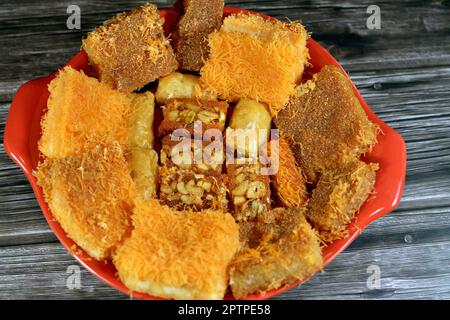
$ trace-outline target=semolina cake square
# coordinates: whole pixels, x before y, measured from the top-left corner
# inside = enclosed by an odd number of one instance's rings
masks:
[[[309,182],[316,183],[321,173],[328,168],[332,168],[341,162],[342,157],[350,155],[357,157],[366,152],[376,143],[379,128],[370,121],[354,93],[349,79],[336,66],[324,66],[313,78],[298,88],[298,96],[292,98],[288,105],[277,116],[274,121],[282,136],[289,139],[296,160]]]
[[[37,178],[37,182],[43,189],[45,199],[54,217],[60,224],[69,237],[73,240],[92,257],[99,260],[108,259],[116,248],[121,244],[131,231],[131,217],[136,191],[128,170],[128,166],[120,145],[116,142],[109,145],[98,145],[77,155],[56,159],[47,159],[39,165],[34,174]]]
[[[300,280],[307,278],[322,268],[323,264],[322,254],[319,239],[315,232],[304,218],[304,209],[296,208],[289,209],[277,208],[260,216],[257,221],[240,223],[240,237],[243,247],[230,265],[230,285],[234,298],[242,298],[250,294],[264,292]]]
[[[346,235],[345,229],[357,212],[367,199],[371,193],[374,186],[378,164],[373,163],[367,164],[357,159],[350,159],[335,168],[327,171],[321,176],[308,204],[308,210],[306,214],[307,219],[320,234],[321,239],[327,242],[342,238]]]
[[[101,26],[90,32],[83,42],[83,47],[89,58],[90,63],[102,82],[107,84],[113,88],[128,93],[139,89],[151,82],[176,70],[178,66],[174,53],[169,41],[164,35],[163,26],[163,21],[156,6],[152,4],[146,4],[127,13],[122,13],[107,21]]]
[[[199,71],[208,57],[209,51],[208,37],[210,33],[217,29],[219,29],[222,23],[224,4],[224,0],[179,0],[178,2],[184,10],[177,26],[176,33],[177,42],[176,43],[176,56],[181,68],[188,71]]]
[[[201,71],[201,82],[203,87],[212,94],[229,101],[235,102],[242,98],[247,98],[266,103],[269,105],[273,117],[286,105],[290,96],[295,94],[295,85],[301,80],[304,69],[308,59],[308,50],[306,46],[308,35],[304,27],[298,23],[284,23],[275,19],[267,20],[257,15],[241,13],[225,17],[221,29],[210,34],[209,38],[210,54]]]
[[[156,199],[144,204],[138,204],[134,210],[133,219],[134,230],[131,235],[117,251],[113,259],[120,279],[131,290],[150,294],[158,297],[178,299],[222,299],[228,285],[228,279],[227,266],[239,248],[239,232],[238,227],[231,215],[224,212],[207,210],[200,212],[175,212],[168,207],[161,205]]]

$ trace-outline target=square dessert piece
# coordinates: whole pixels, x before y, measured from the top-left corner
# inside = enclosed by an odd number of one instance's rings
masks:
[[[235,298],[242,298],[252,293],[263,292],[281,287],[283,285],[307,278],[322,268],[323,262],[319,239],[304,217],[304,209],[296,208],[290,209],[276,208],[259,216],[258,220],[240,223],[240,238],[244,246],[242,250],[236,254],[235,258],[230,265],[230,284],[232,292]]]
[[[83,40],[83,48],[87,53],[91,65],[98,75],[101,81],[116,89],[125,92],[132,92],[159,78],[176,70],[178,66],[175,56],[168,39],[164,36],[163,21],[156,6],[147,4],[128,13],[119,14],[88,34],[87,38]]]
[[[177,129],[186,129],[193,134],[194,132],[194,124],[197,120],[201,122],[203,132],[208,129],[217,129],[221,131],[224,130],[228,105],[226,102],[210,100],[192,99],[184,98],[182,99],[174,99],[168,100],[163,108],[163,116],[164,118],[159,127],[159,135],[164,136],[171,133]]]
[[[130,290],[146,293],[159,297],[177,299],[222,299],[227,289],[229,276],[227,270],[229,263],[239,248],[239,232],[238,227],[231,215],[219,211],[187,212],[176,212],[165,206],[160,205],[156,199],[144,204],[139,203],[134,210],[133,221],[134,228],[131,235],[117,251],[113,260],[121,280]]]
[[[49,85],[50,95],[48,101],[47,111],[41,121],[42,136],[39,142],[39,149],[46,157],[53,158],[65,157],[79,153],[85,148],[90,148],[100,143],[109,143],[116,141],[126,148],[130,146],[145,146],[150,147],[153,141],[150,128],[153,120],[154,104],[154,98],[151,93],[143,94],[125,94],[113,89],[94,78],[86,76],[82,71],[78,71],[70,67],[65,67]]]
[[[298,96],[291,99],[287,107],[282,110],[275,119],[275,123],[281,135],[289,140],[297,162],[306,176],[309,182],[315,183],[322,172],[329,168],[333,168],[341,162],[343,157],[348,155],[358,157],[369,150],[376,142],[376,137],[378,133],[378,127],[370,121],[354,93],[349,79],[336,66],[324,66],[320,72],[314,75],[313,79],[298,87]]]
[[[306,179],[301,170],[297,165],[292,151],[287,140],[281,137],[277,140],[271,140],[269,143],[269,152],[271,152],[271,158],[274,161],[278,161],[278,165],[273,167],[277,171],[270,175],[277,196],[282,205],[287,208],[303,207],[308,200],[308,194],[306,184]]]
[[[217,29],[219,29],[222,23],[224,4],[224,0],[179,0],[178,2],[184,10],[177,26],[176,33],[177,42],[176,45],[176,56],[181,68],[190,71],[199,71],[208,57],[209,51],[208,37],[210,33]]]
[[[217,98],[209,95],[205,92],[203,92],[200,86],[200,82],[199,77],[189,74],[183,74],[178,72],[174,72],[164,77],[159,79],[156,94],[155,92],[156,102],[160,105],[164,105],[167,101],[171,99],[188,98],[194,99],[195,98],[207,100],[214,100]]]
[[[212,33],[209,37],[210,56],[201,70],[201,81],[204,88],[213,94],[225,100],[235,102],[242,98],[246,98],[267,103],[273,116],[286,105],[290,96],[295,94],[295,86],[301,79],[308,57],[308,50],[306,46],[308,35],[304,27],[298,23],[284,23],[275,19],[267,20],[257,15],[241,13],[225,17],[221,29]]]
[[[170,167],[175,166],[182,169],[191,170],[197,173],[203,173],[214,172],[218,174],[222,173],[222,166],[225,159],[225,155],[223,147],[223,141],[211,142],[204,140],[184,139],[167,135],[162,140],[162,148],[160,154],[160,159],[161,165]]]
[[[308,204],[308,210],[306,214],[307,219],[320,234],[321,239],[328,242],[336,240],[346,236],[345,229],[354,217],[356,213],[368,198],[374,186],[378,164],[372,163],[368,164],[356,159],[351,159],[346,162],[341,164],[332,170],[329,170],[322,174]]]
[[[93,258],[101,260],[110,258],[113,251],[124,241],[131,231],[131,217],[136,191],[121,147],[117,142],[109,145],[97,145],[76,155],[55,159],[47,159],[39,165],[34,174],[43,190],[45,199],[53,215],[70,238],[74,241]]]
[[[271,205],[270,194],[270,175],[261,175],[261,164],[257,163],[248,163],[246,164],[227,164],[228,186],[232,201],[234,214],[236,221],[244,221],[253,219],[267,211],[270,210]]]
[[[196,173],[192,170],[184,170],[174,166],[161,166],[159,172],[160,194],[160,199],[161,203],[177,210],[186,210],[199,211],[206,209],[220,210],[226,212],[228,203],[225,176],[214,171],[203,173]]]

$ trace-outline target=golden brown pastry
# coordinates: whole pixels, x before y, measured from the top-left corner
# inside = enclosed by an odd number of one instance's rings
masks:
[[[184,299],[222,299],[228,284],[227,267],[239,247],[239,234],[238,227],[234,220],[229,214],[218,211],[188,212],[175,212],[168,207],[160,205],[156,199],[144,204],[138,204],[134,211],[133,218],[134,229],[131,235],[118,250],[113,260],[121,280],[131,290],[146,293],[165,298]]]
[[[242,98],[248,98],[268,104],[273,117],[285,106],[289,99],[295,92],[295,85],[301,79],[308,56],[308,50],[306,46],[307,34],[303,26],[298,23],[283,23],[275,19],[266,20],[259,16],[244,13],[240,13],[225,18],[221,29],[212,33],[209,37],[210,54],[201,71],[201,81],[206,90],[223,99],[230,101],[237,101]]]
[[[176,210],[186,210],[199,211],[206,209],[221,210],[227,213],[227,208],[228,202],[227,197],[226,178],[221,174],[213,171],[197,173],[191,169],[181,169],[175,166],[169,166],[165,165],[159,168],[160,195],[159,196],[162,203]]]
[[[376,142],[376,137],[378,133],[378,127],[369,120],[365,112],[353,92],[351,83],[341,71],[336,66],[324,66],[320,72],[314,75],[312,79],[299,87],[299,95],[291,100],[286,108],[279,113],[275,122],[282,136],[289,139],[297,162],[309,181],[313,183],[317,182],[320,173],[328,169],[332,169],[341,162],[344,156],[351,156],[358,157],[369,150]]]
[[[372,163],[368,164],[356,159],[350,159],[331,170],[324,172],[320,178],[316,188],[312,191],[312,197],[308,204],[308,210],[306,215],[308,220],[320,234],[321,239],[327,242],[330,242],[346,236],[346,227],[355,216],[356,213],[369,196],[374,186],[378,164]]]
[[[159,127],[159,135],[164,136],[171,133],[177,129],[187,129],[192,135],[194,132],[194,124],[196,121],[200,121],[202,125],[202,131],[209,129],[217,129],[221,131],[224,130],[228,105],[226,102],[209,100],[193,99],[172,99],[165,102],[167,103],[163,107],[163,114],[164,118]]]
[[[269,138],[272,122],[272,118],[266,105],[250,99],[240,99],[234,108],[227,130],[227,139],[228,147],[234,147],[239,156],[256,157],[260,151],[260,148],[265,146]],[[246,139],[245,143],[239,143],[239,139],[245,138]]]
[[[172,99],[187,98],[193,99],[196,98],[208,100],[214,100],[216,97],[210,96],[205,92],[203,91],[200,85],[199,77],[189,74],[183,74],[178,72],[174,72],[164,77],[159,79],[157,90],[155,95],[157,103],[163,106],[167,101]]]
[[[262,165],[258,162],[254,163],[248,164],[227,164],[227,173],[229,190],[232,201],[232,205],[235,219],[238,221],[245,221],[254,219],[271,209],[270,190],[270,176],[261,174]]]
[[[39,142],[39,149],[46,157],[53,158],[65,157],[79,153],[83,148],[94,146],[99,143],[109,143],[116,140],[122,145],[128,144],[129,129],[128,124],[128,116],[130,112],[130,96],[121,93],[110,88],[96,79],[87,76],[81,71],[77,71],[70,67],[65,67],[49,85],[50,94],[47,111],[41,122],[42,136]]]
[[[128,170],[128,166],[123,154],[121,146],[116,142],[109,145],[98,145],[77,155],[56,159],[48,159],[39,165],[35,173],[38,183],[43,189],[46,201],[53,215],[70,238],[95,259],[101,260],[110,258],[112,253],[125,239],[131,231],[131,213],[133,208],[136,191]]]
[[[146,4],[130,12],[119,14],[88,34],[87,38],[83,40],[83,47],[89,58],[90,63],[102,82],[118,90],[129,93],[141,88],[151,82],[176,70],[178,66],[174,53],[168,39],[164,36],[163,21],[156,6],[152,4]]]
[[[176,34],[177,41],[176,46],[176,56],[181,69],[191,71],[199,71],[208,57],[209,52],[208,35],[215,30],[220,28],[222,21],[224,2],[223,0],[180,0],[177,2],[181,5],[183,13],[177,25]]]
[[[274,188],[279,199],[284,207],[289,208],[302,207],[308,201],[308,193],[306,187],[306,179],[302,173],[301,170],[296,164],[294,156],[288,142],[284,138],[280,137],[279,139],[270,141],[269,152],[275,151],[271,154],[271,158],[278,162],[278,166],[274,169],[279,169],[271,177],[274,184]]]
[[[230,266],[230,284],[232,292],[235,298],[242,298],[250,294],[268,291],[299,280],[304,280],[322,268],[323,263],[319,239],[314,231],[303,216],[304,210],[296,208],[290,209],[277,208],[262,215],[257,220],[240,224],[240,237],[244,247],[236,256]]]

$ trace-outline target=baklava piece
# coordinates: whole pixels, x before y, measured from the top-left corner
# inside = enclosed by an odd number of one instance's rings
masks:
[[[122,13],[107,21],[101,26],[88,34],[87,38],[83,40],[83,47],[89,58],[90,63],[102,82],[106,83],[113,88],[125,92],[132,92],[159,78],[176,70],[178,66],[175,55],[170,45],[169,40],[165,37],[163,29],[163,21],[156,6],[148,3],[128,13]]]
[[[157,90],[155,95],[156,97],[156,102],[160,105],[164,105],[166,101],[171,99],[188,98],[194,99],[195,98],[209,100],[213,100],[216,98],[210,95],[203,91],[200,85],[199,77],[189,74],[183,74],[178,72],[174,72],[164,77],[159,79]]]
[[[368,164],[356,159],[351,159],[332,170],[329,170],[322,174],[308,204],[307,219],[320,234],[321,239],[328,242],[345,237],[346,233],[345,229],[354,217],[356,213],[368,198],[375,184],[376,172],[378,165],[373,163]]]
[[[280,131],[281,135],[289,139],[297,162],[310,183],[316,183],[321,172],[334,168],[341,162],[343,157],[350,156],[358,157],[369,150],[376,142],[378,127],[370,121],[354,93],[350,80],[336,66],[324,66],[320,72],[314,75],[313,79],[298,87],[299,95],[291,100],[286,108],[281,111],[275,120],[276,125]]]
[[[214,171],[202,173],[196,173],[191,170],[184,170],[174,166],[162,166],[159,171],[160,193],[160,199],[162,203],[177,210],[185,210],[200,211],[204,209],[222,210],[226,212],[228,203],[225,176]]]
[[[134,210],[133,219],[134,228],[131,235],[117,251],[113,260],[121,280],[130,290],[141,292],[164,298],[179,299],[222,299],[228,286],[229,277],[227,269],[229,263],[239,248],[239,232],[238,227],[231,215],[219,211],[187,212],[176,212],[165,206],[160,205],[156,199],[149,202],[138,204]]]
[[[323,262],[319,239],[315,232],[304,218],[304,209],[295,208],[289,209],[278,208],[258,216],[257,221],[244,222],[240,224],[240,236],[243,247],[237,254],[230,265],[230,285],[234,298],[243,298],[252,293],[261,293],[301,280],[305,280],[322,268]]]
[[[262,165],[259,163],[248,163],[244,164],[227,164],[227,171],[229,191],[231,196],[233,208],[234,216],[237,221],[244,221],[253,219],[257,217],[270,209],[271,205],[270,194],[270,177],[267,175],[261,175],[261,171]]]
[[[193,134],[194,130],[194,122],[200,121],[202,127],[202,131],[209,129],[217,129],[223,132],[225,124],[228,105],[226,102],[212,101],[196,99],[171,99],[173,100],[168,100],[163,108],[163,116],[164,118],[159,127],[159,135],[164,136],[171,133],[177,129],[186,129]]]
[[[273,117],[286,105],[290,96],[295,94],[295,85],[301,80],[308,57],[307,41],[308,35],[304,27],[296,22],[284,23],[275,19],[267,20],[257,15],[241,13],[232,15],[224,19],[221,29],[212,33],[209,37],[210,54],[201,71],[201,81],[205,88],[214,95],[225,100],[234,102],[242,98],[252,99],[268,104]]]
[[[181,68],[190,71],[199,71],[208,57],[209,51],[208,38],[209,34],[220,27],[222,23],[224,4],[224,0],[179,0],[179,3],[183,9],[183,13],[177,26],[176,33],[177,42],[176,43],[176,56]]]
[[[142,94],[129,94],[131,102],[130,105],[130,111],[128,115],[128,128],[129,126],[128,135],[129,144],[131,147],[148,148],[153,148],[154,136],[153,131],[153,127],[155,104],[155,100],[154,96],[150,91]]]

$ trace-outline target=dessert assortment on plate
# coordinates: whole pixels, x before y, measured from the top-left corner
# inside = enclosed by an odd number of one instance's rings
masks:
[[[147,4],[128,13],[119,14],[88,34],[82,43],[96,78],[69,67],[63,68],[49,86],[48,108],[41,121],[42,135],[38,145],[43,158],[34,172],[53,216],[69,236],[94,259],[113,261],[120,279],[130,290],[165,298],[186,299],[221,299],[228,291],[236,298],[244,298],[250,294],[264,292],[308,278],[323,267],[322,245],[346,236],[346,228],[373,190],[378,164],[362,162],[359,158],[377,142],[378,127],[370,122],[354,94],[350,82],[338,67],[326,66],[309,80],[302,77],[308,64],[307,31],[297,22],[286,23],[252,14],[240,13],[223,18],[223,1],[185,0],[178,3],[182,14],[172,38],[164,35],[163,22],[155,5]]]

